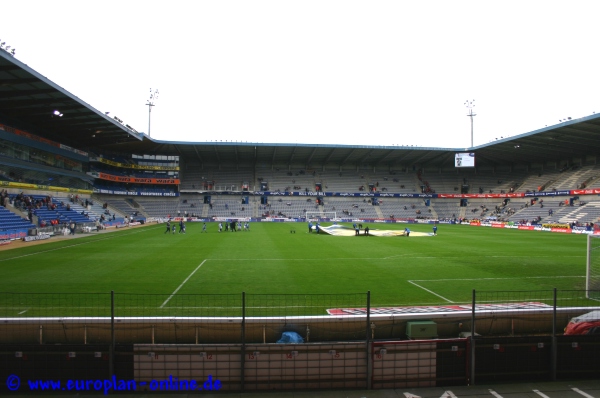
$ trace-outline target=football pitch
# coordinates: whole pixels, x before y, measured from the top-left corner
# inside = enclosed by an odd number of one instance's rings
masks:
[[[39,316],[105,316],[110,314],[110,292],[115,291],[117,316],[216,316],[237,314],[242,291],[252,298],[246,305],[258,316],[274,314],[257,308],[286,307],[275,315],[311,314],[324,316],[326,308],[345,306],[364,307],[365,292],[370,291],[371,307],[441,305],[471,302],[472,291],[520,291],[585,290],[586,236],[444,224],[439,225],[437,236],[384,237],[376,236],[337,236],[309,233],[306,223],[251,222],[249,232],[218,232],[217,223],[207,223],[207,233],[202,233],[202,223],[189,222],[186,234],[165,233],[165,224],[152,224],[142,227],[25,247],[0,252],[0,313],[2,317]],[[403,230],[407,224],[366,224],[372,229]],[[410,224],[411,231],[430,235],[433,225]]]

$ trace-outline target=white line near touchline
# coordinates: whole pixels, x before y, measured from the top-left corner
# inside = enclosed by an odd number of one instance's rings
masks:
[[[434,292],[419,285],[410,280],[408,280],[408,282],[438,297],[450,303],[454,303],[454,302]]]
[[[159,308],[163,308],[170,300],[183,286],[194,274],[207,260],[206,258],[201,264],[197,266],[187,278],[178,286],[175,290],[162,304]]]

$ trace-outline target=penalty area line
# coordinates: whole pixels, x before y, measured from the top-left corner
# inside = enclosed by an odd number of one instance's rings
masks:
[[[449,303],[454,303],[454,302],[424,287],[410,280],[408,280],[408,282],[418,287],[419,288],[424,290],[446,301]]]
[[[159,308],[163,308],[170,300],[183,286],[195,273],[207,260],[205,259],[202,263],[195,268],[191,273],[175,290],[162,304]]]

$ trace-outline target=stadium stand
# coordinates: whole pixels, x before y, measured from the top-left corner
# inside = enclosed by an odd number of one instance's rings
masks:
[[[136,211],[135,204],[139,205],[142,211],[146,213],[150,217],[156,217],[161,218],[178,216],[184,214],[180,207],[178,198],[165,198],[143,197],[137,197],[139,198],[125,200],[129,208],[121,207],[118,209],[122,210],[126,210],[125,214],[132,214]]]
[[[14,213],[8,209],[0,206],[0,231],[17,230],[28,230],[36,226],[28,220]]]

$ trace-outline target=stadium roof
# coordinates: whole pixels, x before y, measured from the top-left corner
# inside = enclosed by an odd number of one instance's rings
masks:
[[[5,51],[0,51],[0,116],[5,123],[51,140],[80,149],[94,152],[111,151],[123,153],[173,155],[197,159],[200,163],[232,165],[241,163],[290,164],[314,167],[335,165],[343,168],[363,166],[394,169],[402,166],[415,165],[430,167],[453,167],[455,152],[476,152],[476,166],[491,166],[555,161],[559,163],[600,154],[600,115],[593,115],[471,148],[436,148],[433,141],[431,147],[327,145],[295,144],[288,143],[268,144],[241,142],[185,142],[157,141],[137,132],[120,121],[99,111],[19,61]],[[53,111],[57,111],[64,116],[55,115]]]
[[[0,113],[5,123],[45,138],[77,148],[94,146],[98,140],[93,139],[100,136],[104,142],[138,142],[142,139],[139,134],[134,134],[118,121],[99,111],[19,61],[5,51],[0,51]]]

